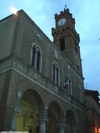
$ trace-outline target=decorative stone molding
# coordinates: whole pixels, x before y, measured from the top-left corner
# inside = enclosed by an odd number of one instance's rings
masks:
[[[67,116],[66,115],[66,112],[64,110],[63,112],[63,117]]]
[[[38,33],[37,36],[38,41],[40,41],[41,37]]]
[[[46,116],[39,116],[38,119],[40,121],[45,121],[43,122],[48,121],[48,117]]]
[[[14,107],[14,112],[19,113],[21,112],[21,109],[17,107]]]
[[[58,58],[58,53],[55,49],[54,55],[57,60]]]
[[[68,64],[68,70],[70,70],[70,66]]]
[[[45,110],[49,109],[48,108],[48,104],[46,102],[45,106]]]
[[[37,74],[35,72],[34,77],[35,81],[37,78]]]
[[[22,98],[22,92],[23,91],[19,90],[17,92],[17,98],[20,99]]]

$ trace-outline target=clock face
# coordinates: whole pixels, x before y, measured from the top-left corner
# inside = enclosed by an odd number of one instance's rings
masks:
[[[58,25],[61,26],[65,24],[66,23],[66,19],[64,18],[63,18],[58,21]]]

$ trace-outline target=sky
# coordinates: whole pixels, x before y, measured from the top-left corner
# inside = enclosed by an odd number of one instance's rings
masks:
[[[75,28],[78,33],[79,33],[80,37],[80,44],[79,42],[81,53],[82,63],[83,73],[84,79],[85,77],[84,84],[85,88],[92,90],[97,90],[100,94],[100,0],[0,0],[0,20],[12,14],[11,9],[11,7],[14,7],[17,11],[21,9],[23,9],[31,18],[50,39],[52,41],[53,39],[51,33],[51,28],[55,27],[55,23],[54,14],[59,14],[61,10],[62,12],[64,9],[65,5],[67,5],[67,9],[68,7],[70,11],[75,19],[75,24],[76,22]]]

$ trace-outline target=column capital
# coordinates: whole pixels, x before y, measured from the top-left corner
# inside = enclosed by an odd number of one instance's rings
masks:
[[[20,113],[21,111],[22,110],[18,107],[14,107],[14,112],[16,113]]]
[[[48,117],[46,116],[39,116],[38,119],[40,121],[48,121]]]
[[[66,123],[64,122],[59,122],[58,125],[60,127],[66,127]]]

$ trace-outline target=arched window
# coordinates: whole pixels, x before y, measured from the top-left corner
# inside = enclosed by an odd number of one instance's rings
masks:
[[[39,70],[40,64],[40,51],[37,51],[37,59],[36,64],[37,66],[36,65],[37,70]]]
[[[54,62],[53,67],[53,82],[55,82],[55,70],[56,66]]]
[[[35,60],[35,50],[36,52],[35,47],[33,47],[32,50],[32,56],[31,65],[34,66]]]
[[[82,100],[83,96],[82,89],[80,85],[78,87],[78,96],[79,100]]]
[[[55,62],[53,62],[52,69],[52,79],[54,83],[59,84],[59,79],[60,81],[59,76],[60,78],[59,74],[60,76],[59,68],[58,64]]]
[[[66,91],[70,94],[72,94],[72,81],[70,77],[70,75],[66,75],[66,80],[64,82],[64,86],[63,86],[65,90],[66,88]]]
[[[31,55],[30,64],[35,68],[40,71],[41,59],[41,52],[39,46],[37,44],[33,44],[31,50]]]

